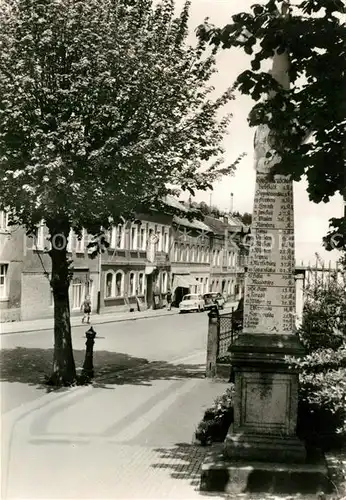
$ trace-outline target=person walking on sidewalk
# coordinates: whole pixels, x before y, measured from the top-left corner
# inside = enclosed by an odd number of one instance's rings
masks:
[[[169,289],[166,296],[167,306],[167,310],[171,311],[172,298],[172,294],[170,290]]]
[[[87,323],[90,324],[91,306],[91,301],[89,296],[87,296],[81,306],[81,310],[83,313],[82,323],[84,323],[85,320],[87,320]]]

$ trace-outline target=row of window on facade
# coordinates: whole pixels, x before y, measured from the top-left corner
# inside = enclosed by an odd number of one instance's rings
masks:
[[[121,270],[115,271],[111,270],[106,272],[105,279],[105,298],[114,298],[128,296],[144,295],[146,290],[146,281],[144,272],[140,272],[132,271],[127,275]],[[168,282],[169,277],[167,272],[161,272],[157,279],[156,284],[161,293],[166,293],[169,285]],[[126,276],[128,276],[127,290],[125,290],[125,282]]]
[[[120,224],[106,232],[106,238],[110,245],[109,249],[125,249],[146,251],[148,243],[155,233],[157,240],[156,247],[157,251],[169,252],[169,228],[165,226],[161,226],[153,228],[148,227],[148,224],[143,224],[140,226],[137,224],[132,225],[129,231],[129,241],[127,245],[126,240],[126,231],[124,225]],[[87,245],[94,238],[83,229],[79,238],[71,229],[68,239],[67,246],[67,252],[84,253]],[[47,237],[46,230],[44,225],[40,225],[38,229],[37,234],[34,238],[30,238],[31,242],[31,248],[43,249],[50,246]]]
[[[197,285],[194,285],[193,289],[191,289],[191,292],[196,293],[205,294],[203,293],[216,292],[225,293],[230,296],[235,295],[239,292],[239,285],[233,280],[227,280],[229,281],[216,279],[209,280],[209,277],[196,277]]]
[[[224,252],[215,248],[210,256],[210,251],[209,247],[205,247],[184,245],[180,245],[176,242],[174,245],[174,253],[173,257],[174,261],[188,262],[205,263],[210,263],[210,259],[213,266],[219,266],[223,265],[223,258]],[[228,252],[226,265],[230,267],[235,267],[237,263],[237,254],[234,252]]]
[[[173,261],[204,263],[210,263],[210,259],[213,266],[221,266],[223,262],[223,251],[214,249],[210,256],[210,248],[203,246],[192,246],[174,243]],[[146,250],[147,243],[155,233],[158,240],[156,246],[157,251],[169,252],[169,234],[163,226],[161,231],[154,233],[154,229],[135,225],[131,228],[130,247],[131,250]],[[107,235],[110,245],[110,249],[125,249],[125,233],[123,225],[119,225],[111,230]],[[80,239],[71,231],[68,241],[67,249],[69,252],[84,253],[86,245],[86,233],[84,230]],[[40,226],[35,242],[34,246],[42,250],[46,244],[44,232],[44,226]],[[237,254],[234,252],[228,252],[227,261],[226,265],[230,267],[235,267],[237,263]]]

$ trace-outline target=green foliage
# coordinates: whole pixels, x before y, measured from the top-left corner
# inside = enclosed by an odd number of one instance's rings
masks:
[[[302,371],[300,377],[298,432],[307,442],[324,448],[328,448],[345,443],[346,437],[346,345],[344,345],[340,354],[321,350],[313,355],[307,356],[299,366]]]
[[[217,99],[211,99],[209,80],[216,70],[214,57],[203,56],[204,41],[191,48],[186,42],[189,5],[187,1],[179,17],[175,17],[173,0],[163,0],[156,5],[150,0],[131,2],[124,0],[105,0],[101,9],[98,0],[71,1],[67,0],[5,0],[0,8],[0,198],[2,207],[11,213],[12,222],[23,224],[30,230],[42,219],[54,222],[58,217],[78,232],[83,227],[93,234],[122,216],[129,217],[137,210],[159,204],[171,185],[187,190],[206,189],[220,175],[231,172],[235,165],[223,167],[223,150],[221,143],[231,118],[219,112],[232,97],[230,88]]]
[[[339,281],[336,278],[330,282],[327,288],[320,280],[312,285],[306,287],[306,294],[303,313],[303,319],[301,327],[298,333],[302,342],[308,353],[311,353],[318,349],[324,348],[338,349],[346,340],[346,288],[343,280]]]
[[[303,313],[303,322],[298,334],[308,353],[301,359],[290,362],[300,371],[299,409],[298,428],[299,434],[310,443],[326,448],[342,444],[346,437],[346,292],[344,283],[334,280],[327,289],[319,280],[312,286],[307,287],[307,295]]]
[[[233,421],[233,408],[234,386],[232,383],[231,386],[227,388],[226,392],[215,400],[212,406],[206,410],[202,420],[198,425],[195,435],[196,439],[203,445],[211,444],[213,442],[222,442],[225,438],[228,431],[229,427]]]
[[[212,44],[215,52],[220,48],[239,47],[251,56],[251,67],[238,76],[235,87],[257,101],[249,116],[250,125],[268,124],[274,133],[275,147],[281,157],[281,162],[275,166],[276,171],[291,175],[296,182],[305,174],[307,178],[309,198],[315,202],[326,202],[337,192],[345,197],[346,119],[346,25],[344,21],[345,3],[341,0],[307,0],[291,6],[287,0],[270,0],[262,5],[256,4],[252,6],[252,13],[240,13],[232,17],[232,22],[223,28],[217,28],[205,22],[198,30],[199,38]],[[287,53],[289,60],[290,90],[286,90],[268,73],[262,71],[263,64],[275,54]],[[327,248],[346,248],[345,218],[330,220],[332,228],[326,242]],[[330,241],[338,233],[338,239]],[[311,140],[305,143],[308,136]]]
[[[72,349],[68,289],[71,276],[66,248],[71,227],[79,236],[83,227],[96,238],[92,246],[93,256],[106,246],[102,238],[102,230],[150,209],[162,210],[165,196],[179,188],[194,193],[194,189],[208,189],[218,176],[231,172],[240,158],[232,165],[224,166],[222,141],[229,125],[230,116],[222,114],[222,108],[233,97],[230,88],[214,100],[210,96],[213,89],[208,82],[216,70],[214,56],[204,56],[205,41],[191,47],[186,43],[190,1],[186,1],[179,17],[175,17],[173,0],[152,1],[104,0],[101,7],[99,0],[2,0],[0,8],[0,207],[10,214],[10,223],[24,225],[30,234],[43,219],[48,228],[52,245],[49,252],[52,262],[51,284],[54,297],[54,383],[72,384],[76,377]]]
[[[224,213],[214,205],[210,206],[206,203],[203,201],[199,203],[194,202],[194,207],[198,210],[204,215],[206,215],[213,216],[217,218],[221,216]]]
[[[243,215],[239,212],[233,212],[233,214],[232,215],[240,219],[244,225],[246,225],[250,226],[252,222],[252,214],[247,212],[246,211]]]
[[[195,202],[192,204],[195,209],[199,211],[204,215],[214,216],[214,217],[218,218],[222,216],[228,216],[230,212],[220,210],[216,205],[209,206],[206,202],[203,201],[199,203]],[[252,218],[251,214],[246,212],[243,214],[237,211],[232,213],[233,216],[239,218],[244,225],[251,225]]]

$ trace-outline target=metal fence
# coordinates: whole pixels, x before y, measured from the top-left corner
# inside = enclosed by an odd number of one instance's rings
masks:
[[[330,260],[328,264],[321,260],[322,259],[317,259],[314,264],[310,264],[310,261],[306,266],[302,260],[300,265],[296,263],[296,274],[301,272],[304,276],[304,289],[309,286],[317,286],[325,288],[329,287],[331,283],[341,283],[345,282],[346,276],[341,265],[337,262],[333,263]]]
[[[233,307],[231,312],[224,313],[219,315],[218,322],[218,358],[222,357],[227,353],[230,346],[234,342],[238,335],[238,331],[235,326],[236,322],[236,313]]]

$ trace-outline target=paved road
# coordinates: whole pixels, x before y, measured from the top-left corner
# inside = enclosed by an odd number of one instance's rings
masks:
[[[204,377],[205,352],[207,335],[207,315],[203,313],[97,326],[95,365],[98,374],[105,369],[104,378],[94,385],[45,394],[44,389],[39,389],[38,376],[43,366],[49,368],[52,352],[52,331],[8,335],[1,339],[2,387],[5,398],[2,441],[3,456],[2,467],[2,498],[74,498],[78,499],[145,498],[197,499],[201,464],[209,449],[191,445],[195,429],[205,410],[225,389],[226,383],[216,383]],[[84,326],[73,329],[76,364],[80,366],[84,353]],[[117,371],[117,366],[135,366],[133,371]],[[56,480],[57,470],[62,481]]]
[[[97,334],[94,357],[96,372],[105,371],[105,375],[121,367],[141,365],[145,360],[150,362],[149,368],[155,366],[154,362],[161,361],[168,363],[206,350],[208,317],[206,313],[193,313],[184,315],[178,315],[117,323],[102,324],[95,327]],[[2,414],[22,404],[40,397],[46,390],[40,383],[45,373],[49,373],[52,358],[53,332],[49,330],[36,332],[18,333],[1,336],[1,388]],[[77,368],[82,365],[85,351],[85,325],[73,328],[73,343]]]

